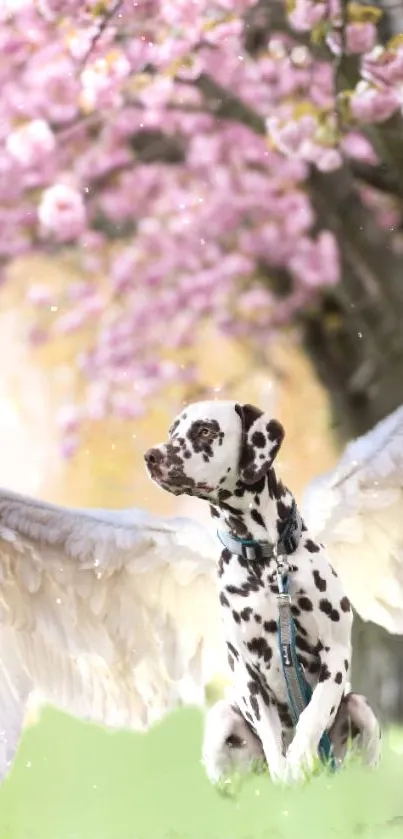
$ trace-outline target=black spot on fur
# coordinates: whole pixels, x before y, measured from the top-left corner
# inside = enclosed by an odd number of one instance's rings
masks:
[[[220,602],[221,606],[225,607],[229,607],[229,602],[226,596],[223,591],[221,591],[219,597]]]
[[[336,684],[341,684],[343,680],[343,678],[342,673],[339,671],[338,671],[335,676],[334,680]]]
[[[272,656],[272,650],[264,638],[254,638],[250,641],[246,643],[249,651],[254,654],[263,659],[266,664],[270,663]]]
[[[255,496],[261,494],[265,488],[266,483],[265,476],[264,476],[256,482],[253,486],[253,493],[254,491]]]
[[[297,634],[295,641],[297,647],[302,651],[310,654],[313,655],[315,654],[315,650],[312,646],[306,639],[298,635]]]
[[[220,515],[218,510],[211,505],[210,506],[210,512],[211,516],[215,518],[219,518]]]
[[[341,599],[340,604],[340,606],[343,612],[349,612],[351,608],[349,599],[345,596]]]
[[[319,609],[331,619],[334,623],[340,620],[340,615],[338,611],[334,609],[331,603],[328,599],[321,599],[319,603]]]
[[[266,444],[266,440],[264,435],[263,433],[259,431],[255,431],[252,435],[251,440],[252,444],[258,448],[264,448]]]
[[[277,702],[277,707],[281,724],[290,729],[293,728],[293,722],[289,710],[287,703]]]
[[[229,499],[232,495],[232,493],[228,490],[221,488],[218,491],[218,497],[219,503],[220,503]]]
[[[327,664],[324,662],[321,666],[319,674],[319,682],[323,682],[327,680],[331,677],[331,674]]]
[[[229,585],[225,588],[229,594],[238,595],[238,596],[247,597],[249,593],[249,589],[245,587],[240,588],[234,585]]]
[[[237,516],[230,515],[228,518],[228,524],[231,530],[237,535],[242,537],[246,537],[250,536],[248,529],[240,514]]]
[[[251,695],[258,695],[260,691],[259,690],[259,684],[256,680],[252,680],[250,681],[249,681],[247,686]]]
[[[274,620],[266,621],[264,622],[263,627],[265,631],[266,632],[270,634],[273,633],[277,632],[278,624],[277,626],[277,621],[273,619]]]
[[[262,616],[259,614],[255,613],[254,616],[254,620],[255,618],[256,623],[261,624],[262,620]]]
[[[326,591],[327,587],[327,584],[325,579],[321,577],[321,576],[318,570],[314,570],[313,572],[313,576],[315,584],[318,590],[322,592]]]
[[[233,618],[235,622],[239,624],[241,622],[241,618],[239,613],[234,610],[233,609],[232,614]]]
[[[301,609],[301,610],[311,612],[313,609],[313,605],[310,599],[305,595],[298,598],[298,604]]]
[[[277,500],[277,514],[281,521],[283,521],[288,518],[288,517],[290,513],[290,506],[287,506],[283,501],[279,500],[278,502]]]
[[[239,657],[239,653],[237,649],[229,642],[228,641],[226,645],[228,650],[237,661]]]
[[[347,659],[344,660],[344,665],[346,672],[348,671],[349,667],[349,663]]]
[[[253,710],[256,720],[260,721],[260,712],[258,702],[256,698],[256,696],[252,695],[250,697],[250,704]]]
[[[263,700],[266,706],[269,707],[271,703],[269,692],[269,690],[267,690],[262,686],[264,685],[260,685],[260,693]]]
[[[255,523],[262,527],[264,527],[265,526],[263,517],[262,516],[258,510],[254,509],[251,512],[251,517]]]
[[[257,676],[257,672],[249,663],[245,663],[247,664],[245,665],[247,673],[248,673],[252,680],[256,680]]]
[[[305,543],[305,547],[308,552],[313,553],[319,552],[320,548],[313,540],[309,539],[307,539]]]
[[[242,610],[240,614],[243,621],[249,621],[253,611],[251,607],[247,607]]]

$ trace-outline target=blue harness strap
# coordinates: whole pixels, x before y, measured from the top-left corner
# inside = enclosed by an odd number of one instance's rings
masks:
[[[291,610],[291,600],[289,592],[289,578],[287,570],[281,570],[280,564],[277,578],[279,591],[278,598],[279,611],[278,630],[278,638],[282,664],[282,668],[287,690],[287,696],[290,713],[295,727],[302,712],[308,704],[312,695],[312,688],[304,677],[303,670],[297,656],[295,640],[295,625]],[[331,741],[326,730],[321,737],[318,749],[320,760],[335,772],[336,764],[333,753]]]

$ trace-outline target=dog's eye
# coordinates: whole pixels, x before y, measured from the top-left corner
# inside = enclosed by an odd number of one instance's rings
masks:
[[[197,435],[205,439],[210,438],[212,434],[211,429],[206,426],[200,428]]]

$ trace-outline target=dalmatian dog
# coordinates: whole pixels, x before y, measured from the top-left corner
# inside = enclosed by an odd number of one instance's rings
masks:
[[[218,592],[236,705],[216,709],[217,720],[222,713],[223,737],[216,764],[224,763],[230,748],[242,763],[260,749],[273,780],[287,783],[302,780],[313,767],[323,732],[333,727],[345,693],[350,666],[352,611],[339,578],[329,563],[323,546],[316,543],[303,522],[299,544],[288,557],[292,610],[296,631],[296,650],[306,678],[312,689],[311,699],[294,726],[290,714],[278,640],[278,606],[277,561],[274,551],[270,556],[251,559],[223,548],[218,564]],[[277,545],[295,507],[293,496],[276,474],[273,465],[284,437],[284,430],[279,422],[252,405],[217,400],[193,403],[180,413],[170,428],[168,441],[148,451],[144,458],[151,478],[163,489],[175,495],[186,494],[206,500],[219,531],[237,539]],[[210,732],[215,723],[213,715],[207,722],[204,753],[209,754]],[[366,723],[360,723],[360,733],[379,743],[374,732],[365,734]],[[371,746],[371,764],[378,761],[377,747]],[[237,737],[246,742],[240,749]]]

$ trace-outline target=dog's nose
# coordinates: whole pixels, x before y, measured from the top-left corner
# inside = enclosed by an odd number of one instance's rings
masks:
[[[153,466],[157,465],[162,462],[163,456],[161,451],[157,448],[151,448],[145,453],[144,458],[148,466]]]

